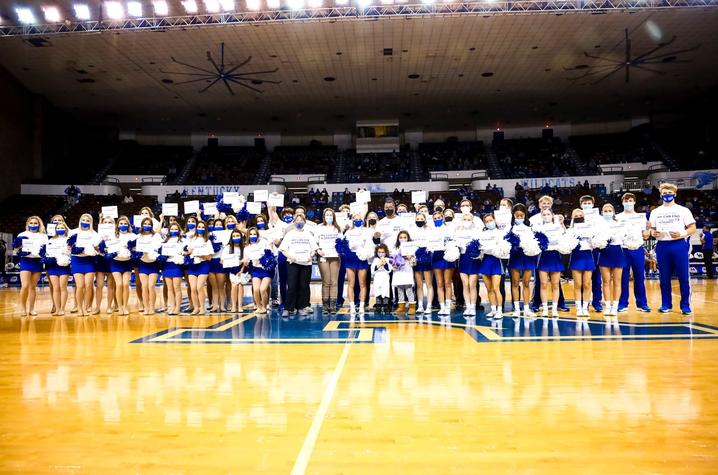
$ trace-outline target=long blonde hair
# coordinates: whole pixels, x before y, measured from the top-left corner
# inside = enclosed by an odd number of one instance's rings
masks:
[[[28,227],[31,220],[37,220],[39,225],[38,232],[43,234],[46,232],[44,224],[40,217],[39,217],[35,215],[28,217],[26,221],[25,229],[28,230]]]

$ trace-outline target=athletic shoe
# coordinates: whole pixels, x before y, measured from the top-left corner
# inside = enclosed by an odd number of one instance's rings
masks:
[[[672,310],[670,308],[661,306],[658,310],[661,313],[668,313]]]
[[[618,307],[617,310],[617,312],[626,312],[628,311],[628,307]]]
[[[524,317],[529,318],[533,318],[537,316],[536,313],[530,309],[524,311]]]
[[[692,310],[689,308],[683,308],[685,309],[681,309],[682,314],[684,315],[688,315],[688,316],[692,315]]]
[[[570,311],[569,307],[565,306],[559,306],[558,309],[559,311],[564,312],[568,312]]]
[[[598,312],[602,312],[603,310],[603,306],[601,305],[592,305],[595,311]]]
[[[651,310],[652,309],[648,306],[643,306],[638,308],[638,311],[643,312],[650,312]]]

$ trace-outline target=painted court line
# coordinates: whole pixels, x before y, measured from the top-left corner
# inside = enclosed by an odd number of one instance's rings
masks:
[[[305,438],[303,445],[295,462],[291,475],[303,475],[306,469],[327,412],[334,395],[338,381],[344,368],[352,344],[350,340],[344,346],[342,353],[332,374],[329,380],[321,401],[320,405],[313,419],[312,424]]]

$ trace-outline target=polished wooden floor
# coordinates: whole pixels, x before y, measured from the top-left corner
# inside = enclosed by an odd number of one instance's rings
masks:
[[[461,327],[403,321],[385,323],[382,340],[338,342],[269,341],[277,335],[277,324],[270,329],[253,315],[169,319],[165,316],[49,317],[47,291],[40,292],[39,317],[22,318],[16,314],[17,290],[0,290],[0,407],[0,473],[302,474],[595,473],[718,473],[718,338],[697,338],[595,339],[548,339],[536,341],[479,342]],[[696,281],[693,286],[694,323],[718,327],[718,287],[714,282]],[[202,344],[208,332],[192,332],[188,341],[156,343],[177,333],[163,331],[174,327],[212,327],[216,329],[230,328],[233,341]],[[684,316],[630,313],[620,315],[622,322],[683,323]],[[657,282],[648,282],[650,305],[658,308]],[[569,326],[569,314],[561,323]]]

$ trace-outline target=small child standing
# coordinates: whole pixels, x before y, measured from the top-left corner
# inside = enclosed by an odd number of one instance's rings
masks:
[[[376,246],[375,251],[375,257],[372,262],[371,266],[371,270],[375,300],[375,313],[388,313],[391,311],[390,304],[391,289],[390,278],[392,271],[388,256],[388,247],[383,243]]]
[[[401,248],[401,243],[409,242],[410,238],[407,231],[402,231],[398,234],[397,241],[397,248],[394,254],[392,267],[393,271],[392,286],[398,298],[398,306],[396,312],[402,315],[406,310],[406,306],[408,302],[408,315],[416,315],[416,303],[414,291],[414,281],[413,268],[411,263],[412,255],[402,255]]]

